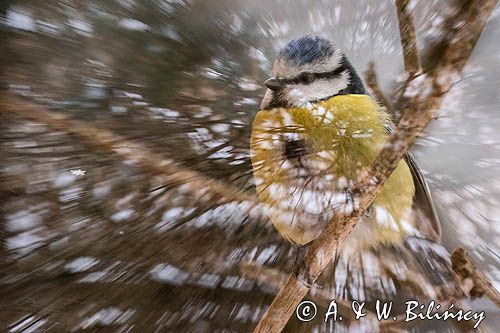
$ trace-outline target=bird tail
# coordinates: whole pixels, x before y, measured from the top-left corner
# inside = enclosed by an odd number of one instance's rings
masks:
[[[450,254],[442,245],[431,239],[417,236],[411,236],[398,243],[383,243],[353,252],[346,253],[341,251],[336,255],[330,268],[318,279],[318,284],[334,291],[335,298],[372,302],[378,300],[415,299],[414,297],[437,300],[446,298],[455,291],[454,277],[450,261]]]
[[[406,322],[406,306],[408,301],[417,301],[421,304],[429,305],[432,299],[446,310],[450,303],[455,302],[454,296],[457,291],[448,251],[434,239],[412,236],[397,244],[382,243],[356,252],[350,250],[337,253],[328,269],[324,271],[316,282],[307,298],[317,304],[319,309],[323,309],[322,318],[305,323],[294,318],[288,323],[286,332],[310,332],[314,331],[357,332],[393,332],[404,331],[421,332],[438,331],[456,332],[463,331],[462,323],[454,320],[443,321],[437,320],[417,320]],[[377,319],[377,300],[382,304],[391,304],[390,314],[387,318]],[[364,302],[363,312],[367,313],[365,317],[356,319],[352,307],[353,301]],[[326,309],[330,309],[331,300],[335,300],[338,308],[337,320],[333,321],[331,316],[325,321]],[[464,305],[455,303],[455,311]],[[339,322],[338,315],[343,318]]]

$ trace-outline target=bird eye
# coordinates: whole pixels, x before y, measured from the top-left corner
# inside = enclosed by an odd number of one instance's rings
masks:
[[[312,73],[306,72],[302,72],[300,76],[300,82],[304,84],[309,84],[313,82],[314,80],[314,75]]]

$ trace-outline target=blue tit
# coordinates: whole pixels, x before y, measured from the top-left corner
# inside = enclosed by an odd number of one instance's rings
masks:
[[[288,241],[304,249],[319,236],[326,224],[338,213],[352,211],[357,205],[357,197],[353,190],[359,175],[371,164],[389,137],[392,126],[391,118],[368,94],[360,77],[345,55],[329,41],[321,37],[305,36],[291,41],[281,49],[274,64],[273,77],[265,81],[266,92],[253,123],[251,139],[251,157],[256,188],[259,198],[268,208],[270,220],[278,232]],[[416,252],[434,254],[440,238],[439,222],[428,187],[419,169],[410,155],[406,155],[384,186],[370,208],[360,220],[342,247],[342,262],[346,270],[358,267],[358,275],[370,261],[374,280],[379,281],[381,270],[393,277],[399,275],[403,271],[388,273],[394,264],[401,261],[406,270],[405,274],[412,275],[422,284],[433,279],[423,272],[428,269],[417,262],[408,264],[408,259]],[[438,278],[448,272],[444,251],[440,251],[443,257],[435,271]],[[395,282],[388,283],[387,290],[394,289]],[[385,256],[385,262],[381,261],[380,255]]]

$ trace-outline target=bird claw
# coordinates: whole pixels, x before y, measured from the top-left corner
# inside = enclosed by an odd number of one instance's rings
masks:
[[[307,271],[306,266],[304,260],[306,253],[310,246],[310,244],[303,246],[298,248],[297,256],[295,262],[293,271],[297,280],[302,284],[308,288],[319,288],[317,289],[324,288],[316,283],[311,277]]]
[[[315,282],[305,270],[304,267],[299,267],[295,272],[296,279],[302,284],[308,288],[311,289],[311,288],[322,289],[323,287]]]

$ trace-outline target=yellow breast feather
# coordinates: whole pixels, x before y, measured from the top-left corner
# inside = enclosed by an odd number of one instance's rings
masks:
[[[280,108],[258,112],[253,123],[251,142],[251,156],[257,192],[261,201],[270,207],[270,219],[280,233],[287,239],[299,245],[304,245],[315,239],[336,212],[352,209],[355,199],[350,191],[359,175],[373,161],[388,138],[384,124],[390,118],[368,95],[340,95],[309,107],[291,108]],[[370,214],[372,218],[356,228],[359,235],[354,237],[364,245],[370,245],[381,241],[388,242],[397,240],[409,228],[413,228],[409,219],[415,189],[410,170],[403,160],[399,165],[383,187],[373,204]],[[295,155],[291,158],[286,152],[290,142],[302,144],[304,153]]]

